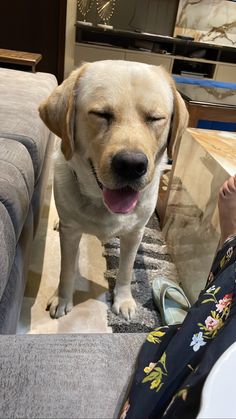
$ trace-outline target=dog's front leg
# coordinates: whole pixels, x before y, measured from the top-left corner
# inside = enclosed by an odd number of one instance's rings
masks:
[[[144,230],[136,230],[125,235],[120,238],[120,251],[119,270],[117,275],[115,288],[114,291],[114,303],[112,309],[116,314],[121,313],[128,320],[134,317],[136,309],[136,304],[132,296],[131,291],[131,283],[133,271],[133,267],[138,248],[141,242]]]
[[[50,312],[50,316],[53,318],[58,318],[68,313],[73,307],[73,297],[75,281],[75,275],[77,271],[78,257],[77,258],[79,245],[82,234],[78,229],[76,225],[63,226],[61,222],[59,225],[60,242],[61,254],[61,267],[59,287],[49,301],[47,308]]]

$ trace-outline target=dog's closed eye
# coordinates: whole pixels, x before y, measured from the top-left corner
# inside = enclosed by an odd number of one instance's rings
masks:
[[[151,123],[160,122],[166,120],[166,117],[161,115],[158,115],[149,114],[145,115],[145,120],[147,123]]]
[[[106,121],[109,125],[113,120],[114,118],[114,114],[112,112],[105,110],[91,110],[90,109],[89,114]]]

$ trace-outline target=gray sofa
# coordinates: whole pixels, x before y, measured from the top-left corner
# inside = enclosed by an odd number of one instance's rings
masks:
[[[57,83],[53,75],[40,73],[32,74],[12,70],[0,69],[0,334],[0,414],[0,418],[58,418],[105,419],[116,418],[124,400],[140,347],[146,338],[146,334],[28,335],[14,335],[16,328],[23,297],[27,274],[31,245],[36,231],[50,164],[50,157],[53,146],[53,137],[38,117],[38,103],[48,96]]]
[[[54,137],[39,118],[38,111],[38,104],[47,97],[57,84],[56,78],[52,74],[42,73],[32,73],[0,68],[0,334],[15,333],[21,307],[26,281],[31,246],[33,238],[37,229],[43,197],[47,180]]]
[[[65,419],[71,418],[78,419],[105,419],[118,418],[120,409],[124,402],[140,348],[145,339],[146,334],[119,334],[29,335],[2,336],[0,340],[0,418],[46,419],[50,418]]]

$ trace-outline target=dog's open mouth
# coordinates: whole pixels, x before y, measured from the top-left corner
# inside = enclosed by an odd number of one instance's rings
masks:
[[[111,189],[107,188],[98,180],[96,172],[94,167],[91,161],[90,162],[93,173],[100,188],[102,190],[104,202],[111,212],[125,214],[129,213],[134,210],[138,202],[140,193],[128,186],[118,189]]]
[[[103,191],[104,202],[111,211],[115,213],[121,213],[125,214],[131,212],[136,206],[138,202],[139,198],[139,192],[134,190],[130,187],[127,187],[119,189],[115,189],[113,190],[103,187],[102,191]]]

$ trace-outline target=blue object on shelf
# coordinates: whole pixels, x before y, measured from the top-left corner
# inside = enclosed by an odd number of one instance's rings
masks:
[[[212,80],[199,78],[192,78],[175,75],[173,75],[173,79],[174,79],[176,83],[180,83],[196,85],[210,87],[214,87],[230,89],[236,90],[236,83],[225,82],[221,81]]]
[[[175,75],[173,75],[173,77],[176,83],[179,83],[195,85],[207,87],[212,87],[228,89],[236,90],[236,83],[232,83],[205,79],[192,78]],[[232,122],[211,121],[207,120],[199,120],[196,128],[207,129],[225,131],[236,131],[236,123]]]

